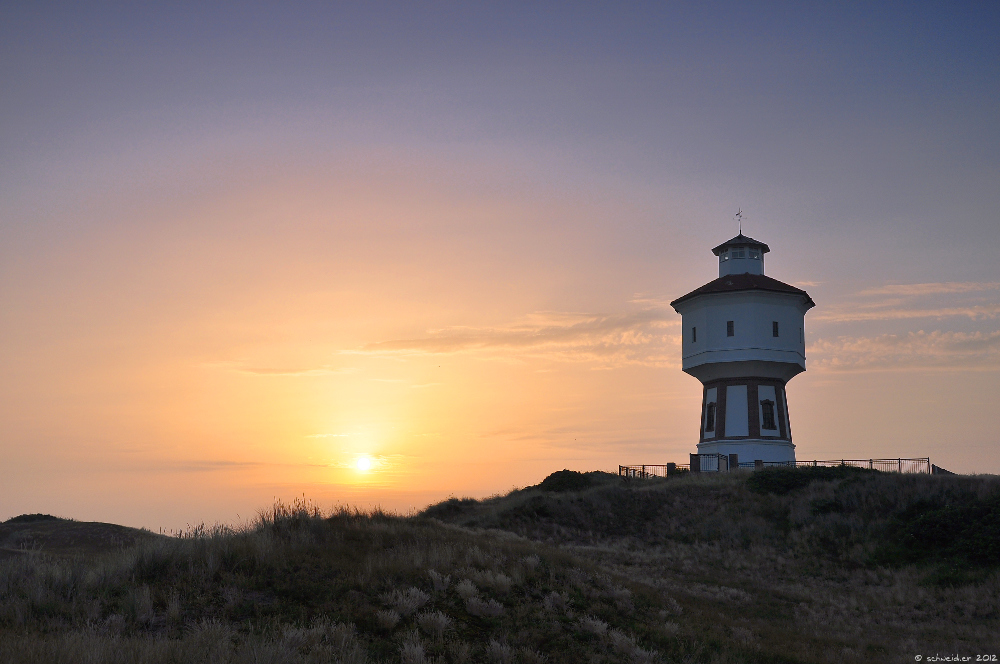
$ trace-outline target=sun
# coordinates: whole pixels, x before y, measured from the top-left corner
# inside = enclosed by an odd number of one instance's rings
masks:
[[[373,464],[373,458],[366,456],[362,456],[357,459],[356,463],[356,467],[358,471],[363,472],[367,472],[372,468]]]

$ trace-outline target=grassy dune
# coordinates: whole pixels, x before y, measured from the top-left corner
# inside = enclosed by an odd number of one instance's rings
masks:
[[[915,654],[1000,654],[1000,502],[998,478],[892,475],[836,469],[781,470],[752,473],[707,474],[628,482],[604,473],[556,473],[540,485],[482,501],[452,498],[410,518],[342,510],[326,514],[310,504],[277,505],[244,529],[200,528],[179,537],[164,537],[107,525],[23,518],[0,525],[9,557],[0,561],[0,662],[526,662],[805,662],[914,661]],[[100,529],[119,538],[106,541],[85,534]]]

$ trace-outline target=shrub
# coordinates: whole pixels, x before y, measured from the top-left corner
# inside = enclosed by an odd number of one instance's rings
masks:
[[[553,612],[562,611],[566,609],[568,605],[568,601],[565,595],[563,595],[556,591],[553,591],[544,598],[543,603],[545,609]]]
[[[428,574],[431,579],[433,588],[435,592],[445,592],[449,585],[451,579],[451,575],[444,575],[440,574],[434,570],[429,570]]]
[[[396,611],[391,609],[386,610],[380,610],[376,612],[376,624],[383,629],[388,630],[393,630],[399,622],[401,618],[400,614]]]
[[[62,521],[65,519],[46,514],[37,513],[33,514],[23,514],[8,519],[1,523],[8,524],[27,523],[45,521]]]
[[[577,491],[591,487],[593,484],[593,479],[591,475],[569,470],[561,470],[553,473],[546,477],[538,486],[542,491],[557,492]]]
[[[496,618],[503,614],[504,610],[503,605],[493,599],[483,600],[477,597],[471,597],[466,600],[466,610],[471,615],[479,617]]]
[[[491,639],[486,648],[487,657],[493,662],[500,664],[513,664],[516,654],[514,650],[506,643]]]
[[[578,624],[580,629],[585,632],[594,634],[598,636],[603,635],[607,632],[608,627],[607,623],[597,618],[590,616],[585,616],[578,621]]]
[[[445,631],[451,627],[452,621],[449,617],[440,611],[428,612],[419,615],[416,621],[419,627],[425,632],[429,634],[438,640],[442,639]]]
[[[921,501],[910,506],[896,517],[890,527],[891,536],[874,554],[875,561],[892,564],[923,563],[984,567],[1000,566],[1000,492],[981,499],[971,495],[953,498],[953,502],[943,504],[939,501]]]
[[[423,514],[428,517],[444,519],[452,518],[479,505],[479,501],[471,498],[451,498],[447,500],[428,507]]]
[[[801,489],[816,481],[827,481],[859,476],[859,475],[876,473],[880,471],[842,465],[833,467],[815,466],[793,467],[770,467],[754,472],[747,480],[747,488],[754,493],[784,495],[796,490]]]
[[[462,599],[467,600],[478,595],[478,589],[472,581],[468,579],[463,579],[455,588],[456,591]]]
[[[393,607],[404,617],[409,616],[429,601],[430,596],[417,588],[412,587],[403,593],[398,590],[383,594],[381,598],[384,603]]]
[[[425,652],[422,644],[418,641],[407,641],[400,645],[400,656],[402,664],[425,664],[426,660]]]

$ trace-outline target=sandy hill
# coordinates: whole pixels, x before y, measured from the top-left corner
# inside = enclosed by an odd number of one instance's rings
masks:
[[[82,651],[94,662],[399,662],[407,664],[638,662],[911,662],[918,655],[1000,653],[1000,481],[995,477],[892,475],[866,471],[820,468],[705,474],[628,482],[609,474],[559,471],[537,485],[485,500],[452,498],[411,517],[341,510],[326,514],[309,504],[277,505],[245,529],[200,529],[181,537],[161,537],[104,524],[78,524],[72,521],[22,517],[3,524],[5,538],[22,531],[42,543],[0,563],[0,662],[76,661]]]

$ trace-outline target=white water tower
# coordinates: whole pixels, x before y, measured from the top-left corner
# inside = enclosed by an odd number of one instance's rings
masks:
[[[795,461],[785,386],[792,377],[805,370],[804,315],[815,304],[805,291],[764,275],[764,256],[769,250],[768,245],[741,234],[712,249],[719,261],[719,278],[673,301],[671,305],[682,317],[682,369],[703,383],[703,402],[698,452],[702,454],[739,454],[739,461]]]

